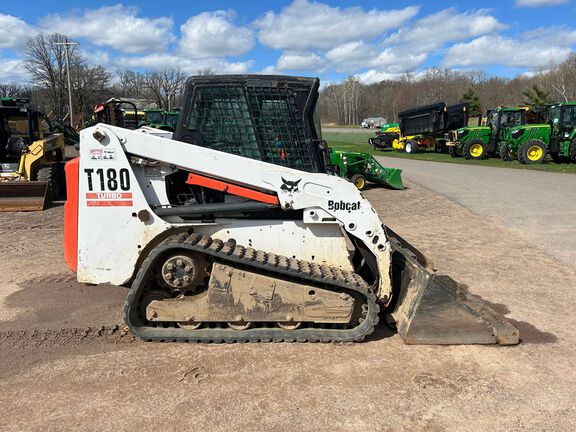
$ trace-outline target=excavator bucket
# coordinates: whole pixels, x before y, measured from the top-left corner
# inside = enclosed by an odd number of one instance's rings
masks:
[[[0,182],[0,211],[6,212],[11,211],[38,211],[43,210],[49,206],[51,200],[49,194],[49,183],[44,181],[8,181],[4,182]]]
[[[395,233],[387,228],[392,247],[392,280],[394,294],[397,300],[390,308],[398,332],[406,344],[489,344],[512,345],[519,343],[519,330],[479,298],[470,294],[465,287],[447,276],[440,276],[433,273],[432,263]]]

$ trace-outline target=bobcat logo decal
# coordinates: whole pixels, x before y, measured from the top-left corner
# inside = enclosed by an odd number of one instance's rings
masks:
[[[295,181],[291,181],[287,180],[282,177],[282,181],[283,183],[281,186],[281,190],[285,191],[286,192],[290,195],[294,194],[293,193],[298,191],[298,185],[302,179],[299,179]]]

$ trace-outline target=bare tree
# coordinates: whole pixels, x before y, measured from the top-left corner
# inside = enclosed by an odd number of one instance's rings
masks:
[[[64,36],[57,34],[52,34],[48,36],[40,34],[30,39],[27,43],[27,48],[25,54],[24,67],[31,74],[34,79],[35,85],[46,91],[52,109],[57,118],[63,118],[65,112],[67,112],[67,92],[65,46],[55,44],[67,41]],[[70,49],[71,64],[77,63],[79,55],[74,45]]]
[[[146,88],[146,76],[144,73],[127,70],[122,70],[118,73],[119,85],[118,83],[119,90],[116,96],[135,98],[145,98]]]
[[[74,92],[73,93],[75,110],[80,114],[79,124],[83,124],[84,120],[84,114],[92,110],[95,105],[101,101],[109,86],[110,78],[110,74],[102,65],[94,66],[88,66],[81,63],[74,66],[73,71],[74,80],[73,83]]]
[[[156,102],[159,108],[169,110],[175,107],[176,98],[181,92],[186,76],[178,66],[174,68],[166,68],[156,71],[146,73],[145,78],[145,84],[152,97]]]
[[[198,75],[202,76],[211,75],[215,75],[215,71],[211,68],[207,67],[208,68],[204,68],[198,71]]]
[[[576,98],[576,53],[572,53],[566,60],[555,68],[552,68],[548,74],[549,76],[547,80],[550,84],[555,93],[557,93],[564,102],[567,102]]]
[[[4,97],[15,98],[15,97],[30,98],[33,90],[29,87],[14,83],[8,83],[4,84],[0,84],[0,97]]]

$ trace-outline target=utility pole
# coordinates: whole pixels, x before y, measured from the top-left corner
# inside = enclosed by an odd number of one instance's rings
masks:
[[[70,46],[79,45],[79,42],[69,42],[67,38],[66,41],[67,42],[55,43],[55,45],[64,45],[66,50],[66,62],[67,80],[68,88],[69,110],[69,116],[70,126],[74,129],[73,116],[72,93],[71,81],[70,68]]]

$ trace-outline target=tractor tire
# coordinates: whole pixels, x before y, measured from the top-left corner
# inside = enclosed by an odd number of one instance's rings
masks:
[[[458,150],[459,149],[455,146],[450,146],[448,149],[448,151],[449,155],[453,158],[461,157],[462,156]]]
[[[440,141],[435,144],[435,151],[438,153],[445,153],[446,149],[445,141]]]
[[[511,161],[514,159],[513,158],[510,152],[508,144],[504,142],[502,142],[500,146],[500,150],[499,151],[501,160],[506,161]]]
[[[377,138],[369,138],[368,141],[369,145],[371,145],[374,149],[375,150],[382,150],[382,140],[376,137]]]
[[[414,140],[407,140],[404,146],[404,150],[405,152],[410,154],[417,153],[419,149],[418,142]]]
[[[574,139],[571,143],[569,147],[569,154],[571,162],[576,163],[576,139]]]
[[[363,175],[359,174],[355,174],[350,178],[350,182],[352,182],[357,188],[357,189],[361,191],[365,189],[367,184],[367,180],[366,179]]]
[[[481,160],[486,158],[488,155],[487,145],[483,141],[479,139],[473,139],[468,141],[463,145],[462,152],[465,159]]]
[[[526,141],[520,148],[518,154],[518,158],[522,164],[541,164],[545,162],[547,154],[547,149],[546,145],[542,141],[535,139]]]
[[[58,186],[58,182],[56,178],[56,171],[53,165],[49,165],[43,167],[39,169],[36,175],[36,180],[41,181],[48,182],[48,186],[47,195],[53,198],[58,196],[59,194]]]

